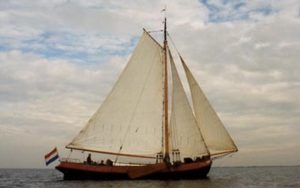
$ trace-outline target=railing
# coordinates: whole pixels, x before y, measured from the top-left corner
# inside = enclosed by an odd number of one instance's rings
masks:
[[[113,166],[144,166],[149,164],[151,163],[131,163],[119,162],[115,163],[114,161]],[[79,159],[71,158],[61,158],[60,161],[63,162],[81,163],[86,163],[86,161],[83,161]],[[103,163],[103,161],[93,161],[93,163],[89,165],[107,165]]]
[[[63,162],[69,162],[78,163],[82,163],[84,162],[78,159],[72,158],[61,158],[60,161]]]

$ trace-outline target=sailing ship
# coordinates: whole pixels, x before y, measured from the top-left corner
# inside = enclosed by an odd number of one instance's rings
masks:
[[[178,53],[189,85],[191,97],[191,106],[178,73],[167,39],[167,21],[165,17],[163,30],[164,40],[162,45],[153,38],[145,28],[130,59],[110,93],[96,112],[81,131],[66,147],[72,151],[77,150],[85,152],[101,153],[115,158],[111,160],[107,160],[106,163],[92,162],[90,158],[83,162],[79,162],[69,158],[61,159],[59,165],[55,168],[64,174],[64,179],[193,179],[206,177],[211,167],[213,158],[229,154],[238,150],[231,137],[204,94],[181,55]],[[168,81],[169,65],[172,79]],[[122,157],[127,159],[126,163],[119,161]],[[169,94],[169,88],[173,88]]]

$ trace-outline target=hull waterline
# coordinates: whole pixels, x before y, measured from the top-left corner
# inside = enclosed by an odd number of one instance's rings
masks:
[[[149,165],[143,166],[118,166],[96,165],[91,165],[80,163],[66,162],[62,162],[55,168],[64,174],[64,180],[82,180],[86,179],[101,180],[115,180],[146,179],[197,179],[206,178],[209,171],[211,167],[212,161],[210,160],[205,161],[196,162],[190,163],[183,163],[179,165],[173,166],[165,166],[165,168],[160,164]],[[134,174],[135,173],[142,173],[145,171],[144,175]]]

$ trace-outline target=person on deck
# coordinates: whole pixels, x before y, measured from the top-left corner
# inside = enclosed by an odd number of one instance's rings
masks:
[[[89,153],[87,159],[87,164],[92,164],[91,153]]]

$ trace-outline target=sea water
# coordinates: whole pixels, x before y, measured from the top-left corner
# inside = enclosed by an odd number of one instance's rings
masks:
[[[35,188],[33,187],[41,188],[45,187],[54,188],[68,187],[73,188],[103,188],[107,187],[111,188],[115,187],[120,188],[132,188],[130,187],[145,188],[147,187],[152,188],[207,188],[241,188],[245,187],[258,188],[291,187],[300,188],[300,166],[296,166],[292,167],[216,167],[212,168],[207,179],[195,180],[143,180],[129,181],[125,180],[115,181],[64,181],[61,173],[55,170],[49,169],[0,169],[0,187],[22,187]]]

